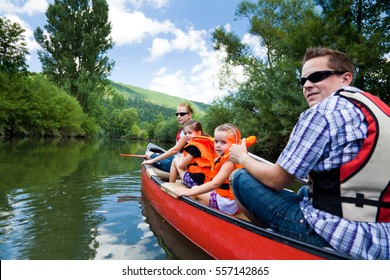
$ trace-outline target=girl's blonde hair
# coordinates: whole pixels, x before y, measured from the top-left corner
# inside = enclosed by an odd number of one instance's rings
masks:
[[[226,123],[219,126],[215,129],[215,131],[219,131],[230,132],[232,135],[232,137],[229,137],[229,140],[233,140],[231,142],[238,144],[240,143],[241,139],[241,133],[239,129],[234,125],[230,123]]]

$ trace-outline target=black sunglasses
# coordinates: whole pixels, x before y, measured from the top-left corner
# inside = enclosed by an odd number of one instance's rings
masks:
[[[336,74],[340,75],[345,73],[348,71],[339,71],[323,70],[325,71],[320,71],[314,72],[308,76],[306,77],[301,77],[300,82],[301,82],[301,86],[304,86],[307,80],[308,80],[313,83],[317,83],[321,81],[334,74]]]
[[[188,112],[179,112],[181,113],[176,113],[176,116],[180,116],[178,115],[183,116],[184,116],[190,113]]]

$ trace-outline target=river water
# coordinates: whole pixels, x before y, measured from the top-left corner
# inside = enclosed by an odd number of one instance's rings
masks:
[[[33,140],[29,139],[7,140],[0,138],[0,259],[5,260],[138,260],[210,259],[209,257],[185,238],[173,228],[154,210],[143,196],[141,189],[141,165],[142,159],[118,156],[122,153],[143,154],[147,143],[143,141],[139,142],[112,140]]]

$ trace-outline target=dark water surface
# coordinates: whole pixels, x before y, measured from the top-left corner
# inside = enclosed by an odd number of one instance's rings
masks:
[[[177,259],[208,259],[208,256],[181,235],[159,216],[142,195],[140,169],[141,159],[118,156],[122,153],[143,154],[147,143],[143,142],[92,140],[10,140],[0,139],[0,260],[26,260],[31,259],[52,260],[73,260],[104,259],[125,260],[129,259],[142,260]]]

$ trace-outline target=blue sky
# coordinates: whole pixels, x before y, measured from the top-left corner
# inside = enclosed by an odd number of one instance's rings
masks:
[[[242,0],[108,0],[110,11],[110,20],[112,24],[112,37],[115,44],[114,48],[107,55],[117,63],[109,78],[114,81],[136,86],[196,101],[210,103],[215,97],[222,96],[235,87],[218,89],[218,75],[221,65],[219,61],[224,56],[223,52],[216,53],[212,48],[211,33],[217,26],[223,26],[236,33],[245,42],[251,45],[254,51],[260,53],[259,41],[247,34],[248,21],[244,19],[235,20],[235,12],[238,4]],[[34,40],[33,32],[38,26],[42,28],[46,22],[45,12],[48,5],[53,0],[0,0],[0,15],[8,18],[21,24],[26,31],[25,35],[30,54],[28,58],[29,71],[41,72],[41,65],[37,57],[36,52],[39,47]],[[241,69],[234,69],[238,80],[243,79]]]

